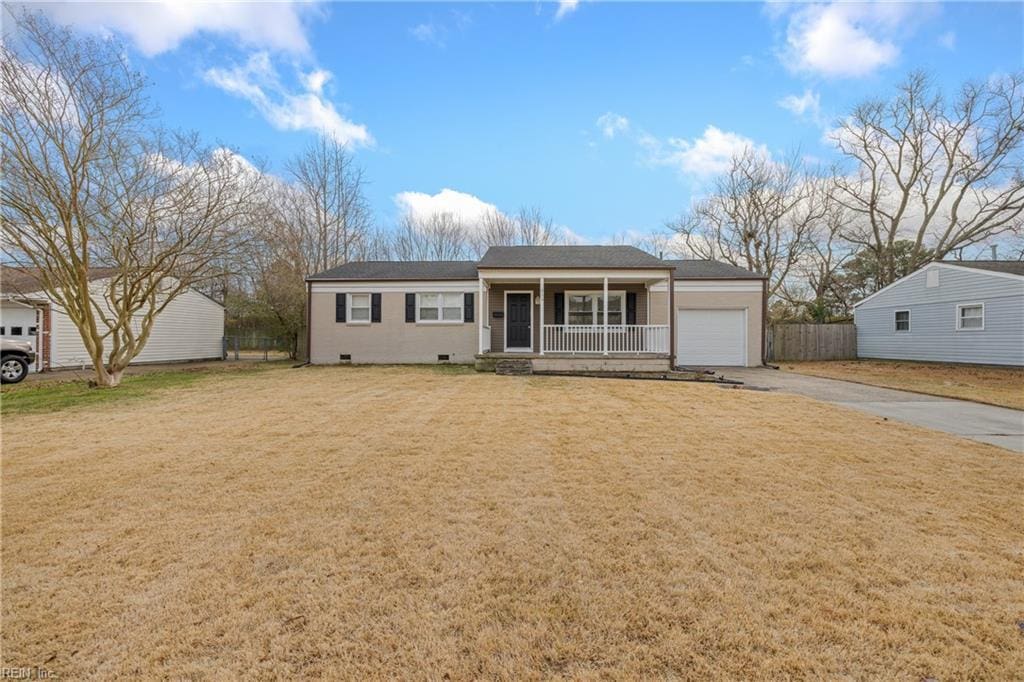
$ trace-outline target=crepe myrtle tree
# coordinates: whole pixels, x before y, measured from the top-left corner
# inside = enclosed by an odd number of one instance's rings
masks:
[[[859,247],[871,250],[879,266],[878,286],[885,286],[898,278],[899,265],[894,245],[899,241],[910,241],[909,268],[916,269],[932,258],[940,259],[960,249],[1021,233],[1024,204],[1024,71],[965,84],[948,99],[925,74],[917,71],[899,85],[892,97],[866,100],[835,128],[831,136],[848,163],[845,173],[837,174],[835,198],[860,219],[853,220],[842,236]]]
[[[122,46],[112,39],[81,38],[32,12],[17,14],[0,50],[0,148],[4,180],[1,189],[3,250],[7,261],[37,269],[42,288],[76,325],[95,372],[95,386],[117,387],[128,364],[144,349],[158,315],[189,287],[200,286],[222,273],[223,264],[241,237],[251,199],[259,192],[261,177],[230,151],[203,147],[195,135],[159,132],[142,76],[131,69]],[[105,268],[106,278],[90,281],[94,268]]]

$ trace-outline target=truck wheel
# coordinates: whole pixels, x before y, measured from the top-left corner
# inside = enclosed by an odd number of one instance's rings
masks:
[[[8,384],[17,383],[23,380],[28,370],[28,363],[22,358],[14,356],[8,356],[1,359],[0,364],[0,380],[4,384]]]

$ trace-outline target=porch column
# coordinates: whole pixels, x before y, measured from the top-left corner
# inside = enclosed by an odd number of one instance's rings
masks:
[[[603,336],[603,355],[609,355],[608,344],[608,278],[606,275],[603,280],[603,299],[604,303]]]
[[[540,309],[540,320],[539,324],[540,336],[540,340],[539,351],[540,355],[544,355],[545,351],[545,318],[544,313],[545,291],[545,280],[542,276],[539,281]]]
[[[481,275],[478,281],[478,294],[477,313],[479,318],[478,325],[478,350],[479,354],[485,353],[483,335],[483,329],[485,325],[486,316],[486,312],[484,308],[484,281]]]
[[[669,326],[668,343],[669,345],[667,350],[673,367],[675,366],[676,359],[674,357],[675,352],[676,316],[674,313],[675,306],[674,297],[674,271],[670,271],[667,281],[667,295],[666,297],[668,309],[668,316],[666,321]]]

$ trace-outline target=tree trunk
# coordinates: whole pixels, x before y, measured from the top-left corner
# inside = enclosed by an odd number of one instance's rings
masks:
[[[125,368],[116,368],[108,367],[101,363],[95,365],[95,373],[96,377],[92,383],[97,388],[114,388],[120,385]]]

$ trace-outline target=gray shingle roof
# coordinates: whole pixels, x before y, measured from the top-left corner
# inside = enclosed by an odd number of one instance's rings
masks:
[[[641,250],[631,246],[585,246],[570,245],[566,246],[491,246],[478,264],[482,268],[668,268],[665,262]]]
[[[16,294],[25,295],[41,291],[43,287],[41,274],[38,268],[0,265],[0,294]],[[89,281],[110,277],[118,271],[114,268],[105,268],[95,267],[89,269],[87,277]]]
[[[478,275],[475,261],[366,261],[347,263],[307,277],[307,280],[455,280],[476,279]]]
[[[763,275],[734,265],[712,260],[704,260],[688,259],[686,260],[668,260],[664,261],[675,267],[675,279],[764,279]]]
[[[1014,274],[1024,276],[1024,261],[998,260],[980,260],[978,261],[938,261],[938,262],[952,265],[985,270]]]

